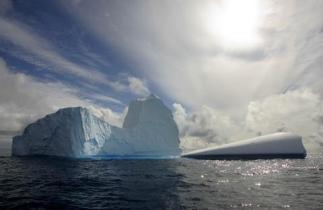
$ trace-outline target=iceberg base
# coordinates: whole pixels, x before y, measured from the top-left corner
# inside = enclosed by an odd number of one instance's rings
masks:
[[[247,160],[266,159],[302,159],[306,158],[306,154],[237,154],[235,155],[193,155],[195,156],[184,155],[181,157],[188,158],[198,159],[207,160]]]

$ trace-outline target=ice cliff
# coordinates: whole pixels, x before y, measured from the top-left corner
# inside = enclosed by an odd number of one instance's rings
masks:
[[[115,156],[139,156],[162,157],[176,156],[180,155],[178,132],[177,126],[173,118],[171,111],[164,105],[162,101],[151,94],[148,98],[131,102],[128,108],[128,112],[123,123],[123,128],[113,126],[90,113],[86,108],[77,107],[61,109],[55,113],[46,116],[27,126],[21,136],[13,137],[12,154],[17,156],[34,155],[43,155],[67,157]]]
[[[182,155],[184,157],[200,159],[259,159],[282,158],[306,158],[306,151],[303,145],[302,141],[302,137],[294,134],[281,132],[253,138],[232,143],[226,144],[221,146],[203,149],[190,152],[186,153]]]

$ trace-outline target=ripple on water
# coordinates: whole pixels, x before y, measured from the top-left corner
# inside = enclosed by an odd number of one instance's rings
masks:
[[[46,208],[51,207],[58,208],[109,208],[114,209],[118,208],[157,209],[221,209],[234,208],[239,209],[243,208],[278,209],[286,208],[295,209],[323,209],[323,187],[322,158],[310,157],[304,160],[266,160],[244,161],[209,161],[184,159],[168,160],[69,160],[43,158],[0,158],[0,210],[10,207],[21,208]]]

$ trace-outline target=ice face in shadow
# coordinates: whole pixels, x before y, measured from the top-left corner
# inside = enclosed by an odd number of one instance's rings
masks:
[[[182,157],[194,158],[199,159],[259,159],[282,158],[306,158],[306,151],[303,145],[301,136],[296,135],[289,133],[275,133],[269,135],[261,136],[250,139],[232,143],[224,145],[217,147],[208,148],[194,151],[183,154]]]
[[[41,119],[27,126],[22,135],[14,137],[12,148],[12,154],[17,156],[34,155],[43,155],[67,157],[117,156],[147,156],[162,157],[177,156],[180,154],[178,133],[177,127],[171,112],[162,102],[162,101],[154,96],[151,96],[143,100],[137,100],[130,103],[127,115],[124,122],[123,128],[113,126],[90,113],[87,109],[79,107],[62,109]]]
[[[123,125],[124,130],[126,130],[130,137],[128,138],[136,142],[133,146],[134,146],[134,150],[140,154],[155,155],[153,154],[168,155],[180,154],[178,133],[178,129],[171,112],[163,103],[160,99],[156,98],[154,95],[150,95],[149,97],[144,100],[138,100],[131,102],[128,109],[128,113],[125,118]]]

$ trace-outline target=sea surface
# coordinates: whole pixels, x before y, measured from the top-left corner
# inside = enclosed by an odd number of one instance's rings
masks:
[[[0,157],[0,209],[14,208],[21,209],[146,209],[305,209],[323,209],[323,155],[309,155],[305,160],[280,160],[226,161],[181,159],[161,160],[92,160],[88,159],[78,160],[37,157],[30,158]]]

